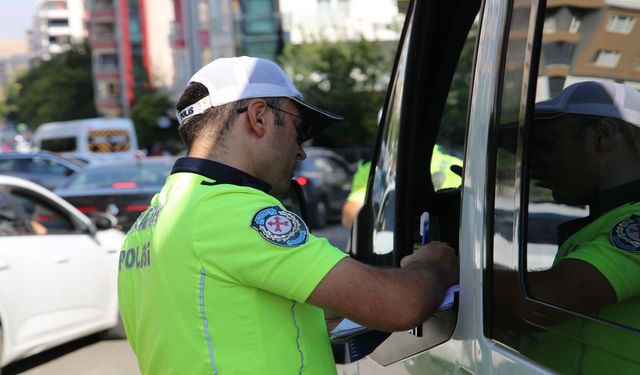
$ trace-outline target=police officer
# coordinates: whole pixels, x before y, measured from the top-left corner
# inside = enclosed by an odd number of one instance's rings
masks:
[[[274,63],[259,57],[218,58],[193,75],[177,105],[180,134],[188,149],[188,156],[177,160],[165,185],[128,233],[120,257],[118,290],[121,314],[127,336],[143,374],[330,374],[336,371],[330,348],[323,310],[331,311],[373,328],[388,331],[409,329],[425,320],[439,305],[447,288],[458,279],[458,262],[453,249],[437,241],[404,258],[400,269],[379,269],[358,263],[324,239],[313,236],[301,218],[285,209],[277,198],[287,192],[296,162],[305,158],[301,143],[341,118],[305,102],[285,73]]]
[[[529,290],[535,298],[566,308],[588,314],[595,314],[600,319],[640,329],[640,200],[640,93],[629,86],[612,82],[598,82],[588,81],[567,86],[555,99],[535,104],[535,120],[532,128],[535,145],[531,160],[531,175],[539,186],[551,189],[553,197],[558,203],[589,206],[589,216],[562,224],[558,229],[560,247],[550,270],[529,273],[527,279]],[[602,374],[613,371],[617,373],[639,373],[640,367],[627,362],[622,368],[617,363],[615,356],[593,348],[606,348],[616,351],[629,351],[628,358],[635,356],[640,346],[640,339],[629,334],[617,335],[614,331],[602,332],[596,323],[568,319],[565,315],[549,314],[539,309],[534,311],[525,307],[520,310],[532,321],[555,326],[550,332],[528,335],[536,344],[530,345],[524,340],[521,351],[526,355],[562,373]],[[580,345],[569,338],[573,336],[582,338]]]

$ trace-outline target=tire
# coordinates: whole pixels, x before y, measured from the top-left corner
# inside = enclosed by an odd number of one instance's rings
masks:
[[[323,199],[319,199],[315,205],[312,223],[312,227],[315,229],[320,229],[326,227],[327,223],[327,205]]]
[[[120,317],[118,315],[118,321],[117,325],[100,333],[100,335],[99,335],[101,339],[109,340],[116,339],[125,339],[126,337],[125,331],[124,328],[123,323]]]

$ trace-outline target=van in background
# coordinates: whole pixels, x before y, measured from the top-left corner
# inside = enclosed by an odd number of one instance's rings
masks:
[[[33,137],[34,144],[36,148],[60,154],[64,156],[83,160],[88,162],[118,159],[130,159],[135,158],[138,147],[137,137],[134,126],[131,120],[127,118],[92,118],[86,119],[46,123],[37,128]]]

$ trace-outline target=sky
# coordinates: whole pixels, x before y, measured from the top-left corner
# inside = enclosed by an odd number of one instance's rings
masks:
[[[15,39],[26,39],[26,31],[32,22],[36,7],[36,0],[0,0],[0,40]]]

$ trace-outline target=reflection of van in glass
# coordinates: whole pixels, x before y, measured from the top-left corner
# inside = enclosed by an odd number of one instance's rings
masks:
[[[137,138],[132,121],[126,118],[92,118],[77,120],[46,123],[37,128],[34,134],[34,143],[37,148],[70,157],[91,161],[122,158],[126,159],[134,158],[138,147]]]

